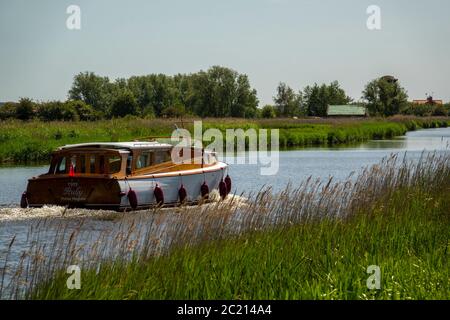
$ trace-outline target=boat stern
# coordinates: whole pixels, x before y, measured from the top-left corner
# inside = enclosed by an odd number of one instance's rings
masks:
[[[120,207],[121,200],[124,195],[116,178],[98,178],[76,177],[62,177],[55,178],[37,177],[29,180],[27,188],[21,199],[21,206],[36,207],[41,207],[45,205],[52,205],[74,207],[84,208],[109,209],[116,209]]]

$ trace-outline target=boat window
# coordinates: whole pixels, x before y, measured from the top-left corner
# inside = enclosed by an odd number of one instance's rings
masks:
[[[151,166],[153,162],[154,154],[152,151],[144,151],[142,152],[141,152],[136,161],[136,169],[139,169]]]
[[[60,158],[56,166],[55,174],[65,174],[66,172],[66,159],[67,158],[64,157]]]
[[[131,168],[132,164],[132,156],[130,155],[129,154],[127,158],[126,173],[128,175],[130,175],[132,172]]]
[[[84,155],[77,155],[76,157],[76,161],[75,172],[78,173],[86,173],[86,156]]]
[[[157,151],[155,152],[154,163],[152,164],[158,164],[169,161],[171,160],[171,156],[170,151],[166,150],[164,151]]]
[[[105,174],[106,173],[105,166],[105,157],[104,155],[100,155],[99,158],[99,172],[97,173],[101,174]]]
[[[73,155],[70,157],[69,164],[69,173],[72,167],[75,173],[76,171],[77,164],[76,161],[76,157],[77,156]]]
[[[110,154],[104,155],[82,154],[72,154],[72,155],[59,158],[52,160],[52,164],[49,170],[49,173],[54,174],[68,174],[70,171],[71,166],[76,174],[109,174],[120,173],[122,166],[122,158],[120,155]]]
[[[89,158],[90,173],[95,173],[96,171],[96,156],[94,155],[90,155]]]
[[[208,153],[210,152],[204,154],[208,155],[207,156],[206,164],[212,164],[216,162],[217,162],[216,154],[214,153]]]
[[[121,158],[120,156],[112,155],[114,156],[109,156],[108,160],[109,162],[109,173],[116,173],[120,172],[121,168]]]

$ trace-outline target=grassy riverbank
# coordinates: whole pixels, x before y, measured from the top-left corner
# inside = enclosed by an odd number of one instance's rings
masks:
[[[0,163],[19,163],[47,161],[50,153],[59,146],[67,144],[94,141],[124,141],[149,136],[170,136],[177,120],[171,120],[157,119],[153,120],[135,119],[118,119],[93,122],[48,122],[32,121],[28,122],[14,121],[0,122]],[[385,119],[284,119],[262,120],[234,119],[204,119],[203,124],[204,130],[211,128],[217,128],[223,131],[230,128],[255,129],[280,129],[280,147],[345,144],[365,141],[371,139],[384,139],[405,134],[408,131],[423,128],[432,128],[448,126],[450,122],[449,118],[429,118],[396,117]],[[188,129],[192,130],[192,118],[183,125]]]
[[[130,262],[119,258],[103,261],[98,269],[90,267],[82,271],[81,290],[67,290],[66,285],[67,273],[59,272],[34,289],[31,297],[38,299],[373,299],[450,299],[450,159],[448,155],[425,157],[419,164],[403,163],[393,158],[360,174],[354,182],[333,184],[331,180],[322,184],[308,180],[296,189],[290,188],[276,196],[263,192],[238,210],[241,218],[236,221],[236,206],[219,205],[192,215],[183,215],[187,220],[175,227],[173,249],[167,254],[160,256],[149,255],[145,247],[140,251],[134,251],[134,259]],[[381,290],[368,290],[366,283],[368,277],[367,266],[376,265],[381,268]],[[123,243],[119,247],[127,248],[127,243]],[[234,232],[225,231],[231,226]]]

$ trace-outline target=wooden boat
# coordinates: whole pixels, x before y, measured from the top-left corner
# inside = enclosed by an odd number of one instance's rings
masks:
[[[231,180],[228,175],[224,176],[227,171],[227,164],[218,161],[214,152],[209,152],[202,149],[189,148],[191,155],[185,155],[182,162],[172,160],[172,154],[174,146],[154,141],[147,142],[89,143],[63,146],[53,153],[50,167],[48,172],[28,180],[28,186],[21,199],[21,207],[39,207],[46,205],[120,210],[149,208],[158,205],[174,205],[182,203],[194,203],[208,198],[209,192],[215,189],[219,189],[221,197],[225,198],[231,189]]]

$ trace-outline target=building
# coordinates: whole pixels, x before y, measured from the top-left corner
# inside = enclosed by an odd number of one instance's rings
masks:
[[[432,96],[429,96],[427,99],[423,100],[413,100],[413,104],[422,105],[428,104],[431,105],[443,105],[443,100],[434,100]]]
[[[329,105],[327,108],[327,116],[330,117],[367,117],[368,115],[367,110],[364,106],[352,105]]]

